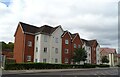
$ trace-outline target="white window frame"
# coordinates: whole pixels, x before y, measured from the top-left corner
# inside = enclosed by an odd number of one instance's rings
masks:
[[[44,51],[43,49],[44,53],[47,53],[47,47],[44,47]]]
[[[35,62],[38,62],[38,59],[35,59]]]
[[[58,43],[58,38],[55,38],[55,42]]]
[[[58,63],[58,59],[56,57],[55,59],[55,63]]]
[[[28,41],[27,44],[29,47],[32,47],[32,41]]]
[[[68,63],[68,58],[65,58],[65,63]]]
[[[80,44],[79,43],[78,48],[81,48]]]
[[[69,42],[66,38],[65,43],[65,44],[69,44]]]
[[[77,48],[76,45],[77,44],[74,44],[74,48]]]
[[[36,47],[36,52],[38,52],[38,47]]]
[[[27,57],[27,61],[31,61],[31,57],[32,58],[29,54]]]
[[[64,50],[65,54],[68,54],[70,52],[68,51],[70,50],[66,49]]]
[[[45,57],[43,60],[43,63],[46,63],[47,61],[47,59]]]
[[[39,38],[39,37],[38,35],[36,38],[37,42]]]
[[[58,48],[55,48],[55,53],[58,54]]]

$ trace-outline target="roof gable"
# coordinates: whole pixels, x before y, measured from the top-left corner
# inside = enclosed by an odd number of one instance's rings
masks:
[[[60,36],[63,37],[68,33],[69,37],[72,39],[70,32],[66,31],[64,31],[64,33]]]
[[[20,23],[19,23],[15,32],[14,36],[16,36],[16,34],[18,30],[19,27],[22,31],[22,33],[24,33],[23,28],[22,28]]]
[[[90,40],[80,39],[88,46],[93,46],[93,45],[97,46],[98,44],[97,40]]]

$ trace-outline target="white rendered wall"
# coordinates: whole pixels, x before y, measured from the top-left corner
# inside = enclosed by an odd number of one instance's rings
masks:
[[[97,45],[96,50],[96,60],[97,64],[101,64],[100,51],[100,47],[101,46]]]
[[[63,33],[62,29],[59,27],[51,34],[53,35],[49,35],[39,34],[35,36],[35,41],[34,56],[34,63],[36,58],[37,59],[39,60],[36,62],[43,62],[43,59],[46,59],[46,63],[56,63],[55,60],[55,59],[59,59],[58,60],[57,64],[61,64],[62,62],[61,61],[62,55],[61,57],[62,53],[61,55],[62,50],[61,52],[62,47],[61,49],[62,43],[61,36]],[[44,53],[44,49],[46,46],[47,50],[47,53]],[[58,52],[56,55],[55,48],[58,48]],[[44,41],[45,36],[47,38],[47,42]],[[39,40],[37,42],[36,38],[37,40],[37,36],[39,36]],[[58,38],[58,42],[56,44],[56,38]],[[36,47],[38,47],[38,52],[36,52]]]
[[[57,64],[61,64],[63,62],[61,61],[62,57],[61,55],[62,55],[61,51],[62,52],[61,48],[62,49],[61,45],[62,47],[62,41],[61,36],[63,33],[63,32],[59,26],[58,30],[57,28],[55,32],[54,30],[54,32],[50,38],[50,51],[51,51],[49,59],[51,60],[49,60],[51,64],[52,63],[55,63],[55,59],[59,59],[58,60]],[[58,48],[58,53],[56,55],[55,48]],[[56,44],[56,38],[58,38],[58,42]]]

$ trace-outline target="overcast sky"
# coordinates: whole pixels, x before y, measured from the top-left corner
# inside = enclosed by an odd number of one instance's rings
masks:
[[[14,34],[16,29],[19,22],[20,21],[37,26],[39,27],[46,24],[54,27],[56,26],[61,25],[64,30],[68,30],[72,33],[79,33],[80,37],[88,40],[97,39],[101,47],[107,47],[118,48],[118,5],[118,0],[0,0],[0,41],[4,41],[7,42],[11,41],[14,42]]]

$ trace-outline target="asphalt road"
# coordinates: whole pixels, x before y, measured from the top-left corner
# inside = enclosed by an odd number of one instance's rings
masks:
[[[7,74],[3,74],[2,77],[120,77],[119,74],[118,68],[108,68],[106,69],[95,69],[81,70],[77,71],[79,70],[74,71],[76,70],[72,71],[59,71],[55,72],[57,71],[51,72],[38,72],[26,73],[22,73],[12,74],[14,73],[10,74],[11,73]]]

